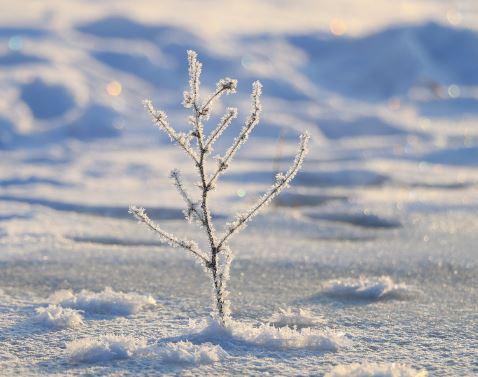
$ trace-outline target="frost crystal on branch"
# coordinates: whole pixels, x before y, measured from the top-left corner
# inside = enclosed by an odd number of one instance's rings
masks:
[[[139,222],[143,223],[158,234],[161,240],[166,243],[173,247],[181,247],[189,251],[198,257],[203,261],[209,263],[203,252],[199,248],[196,242],[188,240],[181,240],[177,238],[172,234],[167,232],[162,229],[150,219],[146,213],[144,208],[134,206],[130,206],[129,213],[133,214]]]
[[[189,80],[190,92],[184,96],[184,106],[187,108],[191,108],[192,106],[196,106],[199,95],[199,87],[200,83],[199,79],[201,72],[202,68],[202,64],[197,60],[197,52],[190,50],[187,51],[188,56],[189,74]]]
[[[193,160],[197,161],[197,156],[193,149],[191,148],[189,140],[188,135],[183,133],[177,133],[169,124],[166,113],[162,111],[157,111],[153,106],[150,100],[147,99],[143,101],[144,105],[152,116],[153,118],[153,122],[163,131],[170,137],[171,141],[175,142],[183,148],[193,159]]]
[[[268,190],[248,211],[237,216],[234,221],[226,225],[227,231],[219,243],[219,248],[234,234],[238,232],[245,227],[250,220],[259,213],[261,209],[267,205],[283,190],[288,187],[289,184],[300,169],[308,149],[307,149],[310,136],[307,132],[299,137],[301,140],[298,151],[293,164],[289,170],[285,174],[281,173],[277,174],[275,183]]]
[[[301,136],[300,146],[292,166],[287,172],[277,174],[275,182],[263,196],[246,212],[238,215],[232,222],[227,224],[221,239],[216,236],[209,205],[209,192],[214,190],[219,176],[228,169],[233,158],[258,123],[262,107],[260,101],[262,86],[258,80],[254,82],[251,96],[252,102],[252,110],[241,130],[223,156],[217,156],[217,166],[210,172],[208,166],[208,157],[212,150],[213,145],[237,116],[237,108],[227,108],[226,112],[215,128],[206,137],[203,122],[208,120],[214,103],[224,94],[228,95],[236,92],[237,80],[226,78],[222,79],[217,83],[216,90],[205,100],[200,102],[199,90],[202,65],[197,59],[197,54],[189,49],[188,54],[190,91],[185,91],[183,105],[192,111],[192,115],[188,118],[191,129],[188,133],[178,133],[170,125],[164,112],[155,110],[150,100],[145,100],[144,104],[153,118],[154,123],[193,159],[199,178],[200,201],[194,201],[186,190],[178,170],[172,170],[170,177],[186,205],[185,216],[188,222],[195,220],[205,232],[209,245],[209,253],[204,253],[194,241],[180,239],[162,229],[149,218],[142,207],[130,206],[130,212],[142,223],[158,234],[162,241],[174,247],[180,247],[190,252],[198,258],[211,278],[213,289],[213,304],[217,317],[224,326],[230,319],[230,305],[227,288],[232,257],[228,242],[231,237],[236,234],[276,196],[287,187],[300,168],[306,154],[309,137],[308,132]],[[192,139],[196,140],[194,149],[191,144]]]
[[[206,141],[205,147],[210,149],[207,151],[210,152],[212,146],[222,134],[225,130],[232,122],[237,116],[237,108],[227,108],[227,112],[221,119],[217,126],[211,133]]]
[[[198,203],[193,201],[188,194],[185,189],[181,178],[179,170],[175,169],[170,172],[170,177],[173,181],[173,183],[177,189],[184,201],[187,207],[183,212],[184,212],[186,219],[190,224],[194,218],[203,225],[204,221],[202,215],[198,207]]]

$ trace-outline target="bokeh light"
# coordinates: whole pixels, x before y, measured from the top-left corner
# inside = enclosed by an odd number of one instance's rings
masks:
[[[462,20],[462,16],[460,12],[458,10],[454,9],[449,9],[446,14],[447,21],[452,25],[458,25],[460,24]]]
[[[457,98],[459,97],[461,92],[459,86],[458,86],[454,84],[448,87],[448,91],[447,91],[450,98]]]
[[[114,81],[109,82],[106,87],[106,90],[109,95],[115,97],[120,95],[122,91],[122,86],[120,82],[114,80]]]
[[[344,35],[347,31],[347,25],[343,19],[339,18],[334,18],[329,22],[329,27],[330,31],[333,35],[340,36]]]
[[[246,193],[247,193],[246,190],[242,189],[238,189],[237,191],[237,195],[241,198],[245,197]]]
[[[21,36],[17,35],[13,36],[8,40],[8,48],[13,51],[18,51],[22,49],[23,47],[23,39]]]

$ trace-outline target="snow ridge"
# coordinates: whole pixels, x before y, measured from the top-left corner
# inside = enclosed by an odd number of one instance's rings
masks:
[[[342,334],[330,332],[321,332],[317,330],[308,328],[298,329],[294,329],[287,327],[279,328],[266,324],[262,324],[258,326],[231,320],[223,327],[216,320],[211,319],[197,322],[191,321],[190,325],[192,336],[202,341],[211,340],[218,342],[234,340],[273,349],[307,349],[328,352],[334,352],[338,350],[340,346],[345,345],[346,341]]]
[[[109,286],[101,292],[92,292],[87,290],[83,290],[76,294],[69,290],[64,290],[58,291],[51,296],[50,300],[54,303],[63,307],[81,310],[87,313],[96,313],[116,315],[129,315],[137,313],[144,308],[151,306],[155,306],[156,302],[152,296],[147,296],[134,293],[115,292]]]

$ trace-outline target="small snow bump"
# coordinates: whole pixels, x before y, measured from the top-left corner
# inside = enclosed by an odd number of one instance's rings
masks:
[[[118,359],[126,359],[131,357],[146,346],[146,340],[141,338],[137,338],[126,336],[109,335],[99,338],[86,338],[73,341],[66,345],[66,349],[72,361],[84,363],[92,363],[103,362]]]
[[[298,310],[294,311],[290,307],[286,309],[279,309],[279,312],[274,314],[268,321],[270,325],[281,328],[282,327],[299,328],[313,327],[324,322],[323,319],[315,315],[308,309],[303,309],[299,308]]]
[[[83,319],[79,311],[68,308],[63,308],[59,306],[54,305],[50,305],[47,307],[40,307],[35,309],[37,314],[35,317],[35,321],[43,326],[56,329],[71,328],[77,327],[83,324]]]
[[[69,290],[64,290],[58,291],[51,296],[50,300],[54,303],[63,307],[81,310],[86,313],[120,315],[129,315],[137,313],[146,307],[155,306],[156,302],[152,296],[141,295],[136,293],[130,293],[116,292],[107,286],[103,291],[98,293],[86,290],[83,290],[76,294]]]
[[[429,375],[426,370],[417,370],[411,367],[402,364],[394,363],[385,363],[381,364],[367,363],[354,363],[347,365],[338,365],[325,375],[325,377],[425,377]]]
[[[145,353],[155,357],[159,357],[164,363],[177,364],[190,364],[194,365],[209,364],[215,363],[223,360],[229,356],[227,352],[220,346],[208,342],[196,345],[188,341],[180,341],[178,342],[172,342],[146,349]]]
[[[361,277],[357,279],[352,278],[332,280],[326,283],[324,289],[324,293],[329,296],[338,298],[347,299],[378,300],[392,298],[400,298],[410,291],[406,285],[402,284],[397,284],[388,276],[381,276],[379,277],[373,277],[369,278]]]
[[[322,332],[317,330],[308,328],[298,329],[293,329],[288,327],[278,328],[267,324],[263,324],[256,326],[231,320],[224,327],[210,318],[209,321],[191,322],[190,326],[195,337],[203,341],[209,339],[221,342],[222,341],[234,340],[265,347],[271,349],[308,349],[326,352],[334,352],[347,343],[343,334],[327,331]]]

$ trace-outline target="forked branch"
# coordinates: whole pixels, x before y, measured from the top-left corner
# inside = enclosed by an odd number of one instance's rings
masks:
[[[234,221],[226,225],[226,232],[219,242],[217,247],[220,249],[228,240],[231,236],[237,233],[244,228],[251,219],[259,213],[261,209],[271,202],[281,191],[288,187],[289,184],[299,170],[308,151],[308,143],[310,136],[308,132],[307,132],[300,136],[301,141],[293,164],[285,174],[281,173],[276,175],[276,181],[262,197],[246,212],[237,216]]]
[[[162,241],[168,244],[173,247],[180,247],[192,253],[203,261],[206,266],[210,263],[208,259],[200,249],[197,243],[193,241],[187,240],[183,240],[179,239],[172,234],[165,231],[156,224],[150,219],[146,213],[144,208],[133,206],[129,206],[129,213],[133,214],[139,222],[141,222],[148,226],[149,228],[157,233]]]

